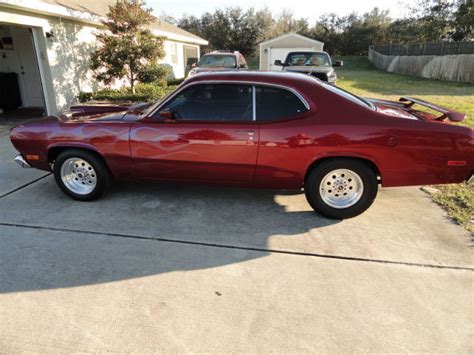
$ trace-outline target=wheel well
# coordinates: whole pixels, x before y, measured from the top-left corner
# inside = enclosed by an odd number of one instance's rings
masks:
[[[332,157],[327,157],[321,158],[315,161],[311,164],[307,170],[304,182],[307,178],[310,172],[322,163],[329,160],[346,159],[356,160],[362,162],[371,168],[371,169],[375,174],[380,185],[382,177],[379,169],[376,164],[372,161],[371,160],[358,157],[344,156],[330,156]]]
[[[68,150],[80,150],[92,154],[102,161],[104,165],[111,175],[112,176],[113,176],[111,171],[107,163],[101,154],[96,151],[95,150],[81,147],[61,146],[57,147],[54,147],[48,150],[48,161],[51,165],[59,155],[62,152]]]

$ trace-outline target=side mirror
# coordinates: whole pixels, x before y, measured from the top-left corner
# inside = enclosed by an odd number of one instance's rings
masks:
[[[284,66],[284,65],[281,60],[275,60],[274,65],[277,66]]]
[[[169,109],[165,109],[165,110],[159,112],[159,116],[165,121],[175,121],[175,116],[173,111]]]
[[[246,68],[246,64],[242,64],[244,63],[240,64],[239,68],[241,69],[245,69]]]
[[[343,61],[335,61],[333,65],[333,67],[342,67],[343,65]]]

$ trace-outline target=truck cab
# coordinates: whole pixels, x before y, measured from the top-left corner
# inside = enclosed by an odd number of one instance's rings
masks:
[[[327,52],[321,51],[297,51],[288,53],[288,54],[284,62],[280,60],[275,61],[274,65],[283,67],[281,71],[304,73],[315,77],[332,85],[336,85],[337,79],[337,75],[333,67],[341,67],[344,63],[341,61],[332,61],[330,56]]]

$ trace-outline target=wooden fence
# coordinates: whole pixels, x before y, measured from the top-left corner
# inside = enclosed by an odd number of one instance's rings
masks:
[[[401,45],[374,45],[370,46],[371,49],[381,54],[387,55],[404,56],[438,55],[472,54],[474,54],[474,41],[469,42],[443,42],[419,44]]]

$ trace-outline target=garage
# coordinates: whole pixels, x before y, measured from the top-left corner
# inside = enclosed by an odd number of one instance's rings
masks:
[[[284,61],[288,53],[294,51],[322,51],[323,49],[324,43],[295,33],[289,33],[284,35],[268,40],[259,44],[260,50],[260,70],[281,71],[281,67],[274,65],[275,60],[279,60]]]
[[[31,28],[6,24],[0,24],[0,118],[17,117],[21,118],[41,116],[45,111],[45,103],[41,79],[34,42],[32,30]]]

